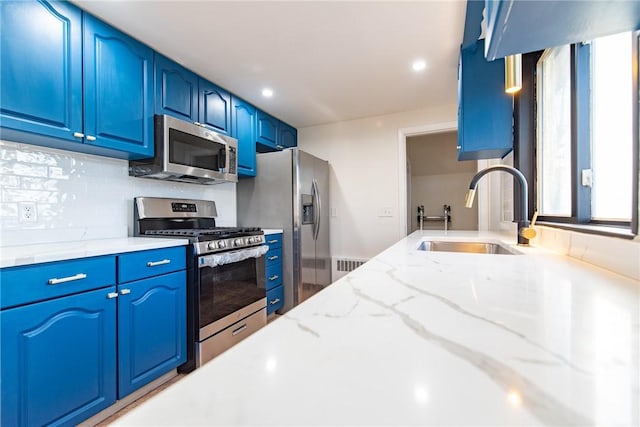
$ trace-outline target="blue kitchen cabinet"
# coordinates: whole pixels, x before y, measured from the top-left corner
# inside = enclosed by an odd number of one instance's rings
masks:
[[[229,92],[202,78],[199,78],[199,122],[222,134],[229,135],[231,130],[231,96]]]
[[[83,133],[82,98],[82,11],[67,2],[32,2],[2,1],[0,5],[0,46],[0,122],[2,138],[28,143],[32,135],[43,135],[73,143],[82,141],[82,137],[73,136]]]
[[[2,1],[0,17],[2,24],[0,58],[0,132],[3,139],[120,158],[134,159],[153,156],[153,51],[149,48],[66,2],[26,1]]]
[[[256,132],[257,142],[257,152],[268,152],[282,149],[279,143],[278,133],[279,127],[279,120],[272,116],[258,109],[257,114]]]
[[[279,133],[279,142],[282,147],[286,148],[297,147],[297,129],[283,122],[280,122],[278,131]]]
[[[137,389],[147,384],[180,365],[186,361],[186,272],[184,270],[172,273],[119,285],[118,312],[118,398],[122,398]]]
[[[255,107],[248,103],[232,95],[231,100],[232,117],[231,136],[238,140],[238,174],[242,176],[256,176],[256,129],[257,111]]]
[[[282,233],[271,233],[265,235],[266,244],[270,247],[265,256],[265,269],[267,298],[267,315],[268,315],[283,307],[284,303],[284,296],[282,258]]]
[[[81,260],[36,265],[3,269],[1,286],[21,290],[19,299],[11,289],[2,295],[15,295],[7,302],[3,300],[3,307],[13,304],[20,304],[0,311],[2,357],[1,372],[1,409],[0,424],[9,426],[44,425],[75,425],[106,408],[116,401],[116,328],[115,257],[89,258],[85,269]],[[51,292],[51,299],[40,301],[47,292]]]
[[[152,157],[154,153],[153,136],[153,51],[148,47],[90,15],[84,14],[84,95],[85,111],[84,117],[86,143],[108,149],[129,153],[129,158]]]
[[[531,52],[551,47],[587,41],[595,38],[640,28],[640,2],[625,0],[599,1],[535,1],[513,0],[486,0],[486,38],[485,55],[487,59],[491,60],[513,54]]]
[[[154,91],[155,89],[155,113],[168,115],[191,122],[198,121],[198,76],[192,72],[171,60],[160,54],[156,53],[154,66],[155,72]]]
[[[513,148],[513,101],[512,96],[505,93],[504,88],[504,59],[487,61],[484,56],[484,40],[479,40],[474,44],[461,50],[458,80],[458,160],[473,160],[493,158],[501,158],[508,154]]]
[[[153,381],[186,361],[186,256],[184,247],[174,247],[129,253],[118,256],[118,399],[122,398],[139,388]]]

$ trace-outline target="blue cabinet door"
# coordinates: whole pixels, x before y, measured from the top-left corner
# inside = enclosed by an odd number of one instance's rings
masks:
[[[108,299],[108,292],[115,292],[115,286],[6,310],[0,312],[2,354],[1,375],[1,425],[11,426],[42,425],[53,423],[63,425],[75,425],[111,405],[116,401],[116,299]]]
[[[160,54],[156,53],[154,66],[155,70],[155,114],[166,114],[186,121],[193,122],[198,121],[198,79],[197,75]]]
[[[244,176],[256,176],[256,108],[250,104],[232,95],[231,103],[232,107],[232,119],[231,136],[238,140],[238,174]]]
[[[275,151],[283,148],[279,144],[278,132],[279,128],[279,120],[272,116],[258,109],[257,114],[257,126],[256,130],[257,142],[257,152],[264,152]]]
[[[297,147],[297,129],[283,122],[279,122],[279,140],[281,146],[285,148]]]
[[[199,122],[211,128],[217,132],[229,135],[231,128],[231,98],[230,93],[208,81],[201,78],[199,78]]]
[[[484,59],[484,41],[480,39],[477,43],[461,50],[458,86],[458,160],[472,160],[494,158],[502,158],[512,150],[513,144],[512,118],[513,112],[513,97],[504,92],[504,59],[497,59],[490,62]]]
[[[118,369],[118,398],[122,398],[135,390],[152,381],[186,361],[186,273],[185,270],[119,285],[118,312]]]
[[[84,93],[85,97],[84,124],[86,143],[97,146],[129,153],[129,159],[153,157],[153,51],[148,47],[90,15],[84,13]]]
[[[65,140],[82,142],[82,138],[73,137],[75,132],[82,134],[82,30],[81,11],[67,2],[25,2],[3,1],[0,5],[0,62],[1,66],[0,87],[0,124],[4,138],[10,138],[19,142],[29,142],[29,136],[14,131],[26,132]]]

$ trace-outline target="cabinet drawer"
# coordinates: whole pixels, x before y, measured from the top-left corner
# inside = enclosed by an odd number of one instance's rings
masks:
[[[269,246],[270,250],[273,249],[281,248],[282,244],[282,235],[283,234],[279,233],[277,234],[273,234],[265,235],[265,243]]]
[[[181,270],[186,268],[186,247],[174,247],[172,248],[167,248],[136,252],[124,254],[118,256],[118,282],[123,283],[144,278]]]
[[[282,307],[284,302],[284,290],[283,286],[279,286],[267,291],[267,305],[266,309],[268,314],[274,312]]]
[[[115,256],[85,258],[49,263],[7,268],[0,270],[0,294],[1,308],[5,308],[77,293],[108,286],[115,284]]]
[[[266,266],[267,268],[272,265],[276,264],[281,263],[282,259],[282,249],[278,248],[279,249],[269,249],[269,250],[265,255]]]
[[[266,268],[266,289],[268,290],[274,287],[282,284],[282,263],[277,263],[272,265],[271,265]]]

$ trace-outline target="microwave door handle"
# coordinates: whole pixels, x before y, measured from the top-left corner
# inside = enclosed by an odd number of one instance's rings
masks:
[[[230,169],[227,168],[227,159],[226,152],[225,148],[221,148],[219,151],[218,170],[222,172],[226,172]]]
[[[317,181],[313,178],[312,185],[314,201],[314,240],[317,240],[320,228],[321,222],[320,213],[321,215],[321,199],[317,184]]]

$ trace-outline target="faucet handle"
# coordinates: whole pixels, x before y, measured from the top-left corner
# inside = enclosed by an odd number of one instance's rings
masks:
[[[537,234],[534,228],[530,227],[525,227],[520,230],[520,235],[525,238],[529,240],[535,238]]]

